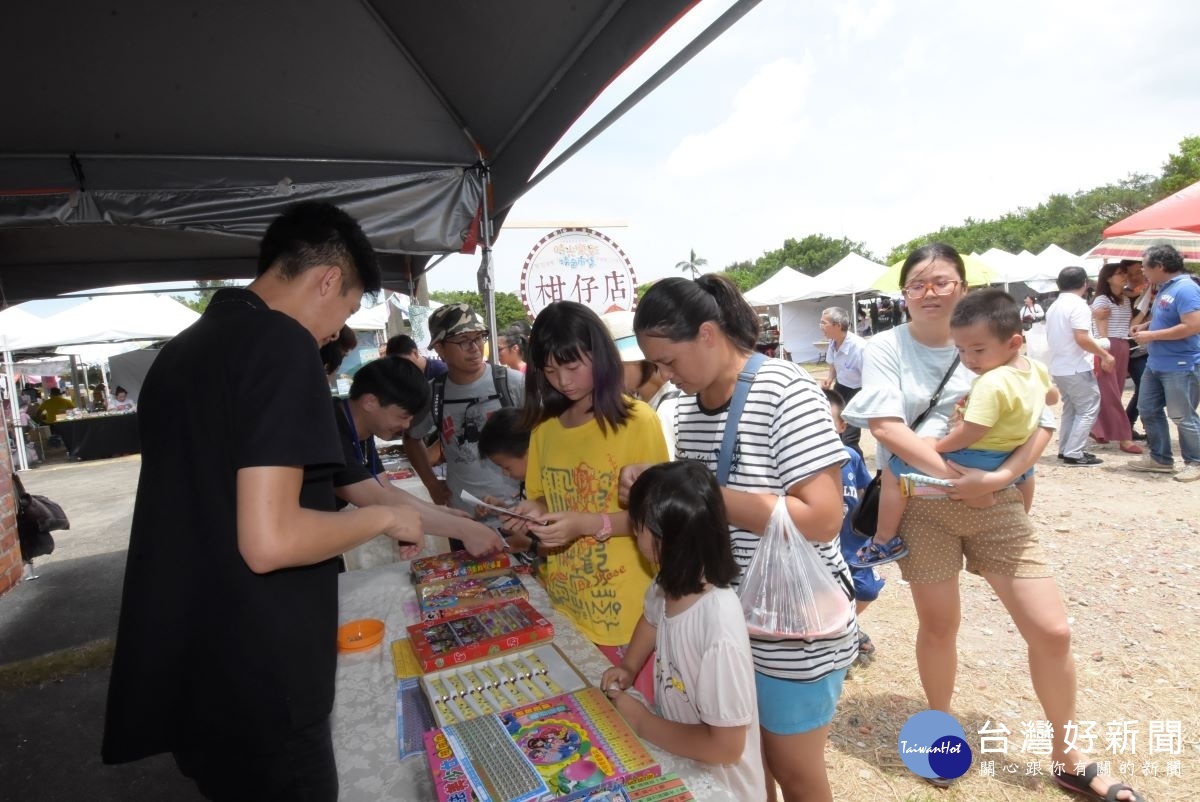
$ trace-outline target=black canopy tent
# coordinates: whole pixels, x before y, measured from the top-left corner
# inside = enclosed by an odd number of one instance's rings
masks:
[[[386,286],[408,292],[433,255],[484,248],[480,287],[490,291],[489,240],[550,149],[601,90],[697,0],[523,0],[519,3],[482,0],[292,0],[177,2],[67,0],[15,7],[0,30],[0,45],[10,66],[0,136],[0,290],[6,303],[121,283],[253,276],[257,241],[267,224],[285,205],[311,196],[331,200],[358,217],[380,253]],[[650,83],[661,81],[758,1],[739,1]]]

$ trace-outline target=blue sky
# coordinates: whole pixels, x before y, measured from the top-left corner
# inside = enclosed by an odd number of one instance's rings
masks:
[[[715,270],[779,247],[785,238],[817,233],[863,241],[877,254],[938,227],[1037,204],[1053,193],[1071,193],[1121,179],[1132,172],[1156,173],[1181,139],[1200,131],[1200,6],[1163,0],[1140,2],[1025,0],[983,4],[928,0],[853,0],[824,3],[767,0],[514,207],[508,221],[624,221],[625,227],[600,228],[626,250],[641,281],[672,274],[693,247]],[[615,83],[563,141],[570,143],[730,5],[728,0],[705,0]],[[516,292],[522,263],[533,245],[551,229],[502,229],[495,248],[497,289]],[[474,289],[479,257],[458,255],[442,261],[429,276],[430,289]]]

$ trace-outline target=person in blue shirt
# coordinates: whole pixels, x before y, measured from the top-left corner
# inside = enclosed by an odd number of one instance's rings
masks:
[[[850,445],[844,445],[849,460],[841,466],[844,517],[839,537],[841,551],[848,565],[855,557],[857,550],[865,545],[869,539],[855,533],[852,526],[854,513],[864,492],[872,478],[860,453]],[[859,621],[872,601],[877,599],[886,582],[873,567],[857,568],[850,564],[850,569],[856,597],[856,613]],[[840,416],[846,400],[835,390],[825,387],[824,392],[829,403],[835,428],[840,435],[848,426]],[[860,622],[858,663],[865,666],[873,660],[876,647],[862,628]]]
[[[1131,326],[1131,336],[1137,343],[1147,345],[1148,357],[1139,393],[1138,411],[1144,422],[1150,454],[1127,464],[1129,469],[1147,472],[1171,473],[1178,482],[1200,481],[1200,348],[1200,287],[1185,269],[1182,255],[1171,245],[1155,245],[1145,251],[1142,262],[1145,277],[1158,287],[1152,305],[1150,322]],[[1171,448],[1168,416],[1176,425],[1184,466],[1177,473]]]

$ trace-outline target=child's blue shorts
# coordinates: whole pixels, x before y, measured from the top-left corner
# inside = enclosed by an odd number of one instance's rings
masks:
[[[996,470],[1012,453],[969,448],[942,454],[945,459],[966,467],[975,468],[986,471]],[[921,473],[923,472],[911,466],[895,455],[891,455],[888,461],[888,467],[893,476],[898,477],[904,473]],[[1031,466],[1014,484],[1019,484],[1023,482],[1034,474],[1034,470]]]
[[[838,669],[820,679],[810,682],[782,679],[768,676],[756,671],[755,676],[760,725],[768,731],[778,735],[789,735],[807,732],[829,724],[833,720],[847,669]]]
[[[875,568],[859,568],[848,566],[851,574],[857,601],[866,602],[873,602],[877,599],[886,583],[885,579],[879,575]],[[843,556],[847,563],[854,558],[858,550],[867,544],[871,540],[854,533],[847,525],[840,534],[840,545]]]

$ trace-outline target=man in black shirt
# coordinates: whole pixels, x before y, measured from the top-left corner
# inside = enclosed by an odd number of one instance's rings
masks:
[[[401,357],[389,356],[367,363],[355,375],[348,400],[334,399],[335,410],[346,467],[334,475],[333,481],[340,508],[348,502],[360,507],[377,503],[419,510],[426,533],[459,539],[471,553],[482,556],[503,549],[504,541],[495,530],[474,520],[465,512],[426,502],[391,484],[383,475],[374,442],[376,436],[386,440],[395,440],[406,434],[415,417],[424,415],[430,404],[429,386],[418,367],[410,360]],[[408,559],[416,553],[402,550],[401,556]]]
[[[307,202],[292,207],[272,223],[261,242],[258,277],[245,289],[223,289],[213,297],[202,318],[160,350],[138,398],[143,465],[136,498],[102,748],[104,762],[120,763],[167,751],[210,799],[336,799],[338,788],[330,731],[336,652],[338,554],[382,532],[406,543],[421,541],[420,515],[414,511],[378,506],[336,514],[331,476],[343,461],[318,348],[336,336],[364,293],[378,291],[381,279],[371,246],[354,219],[330,204]]]

